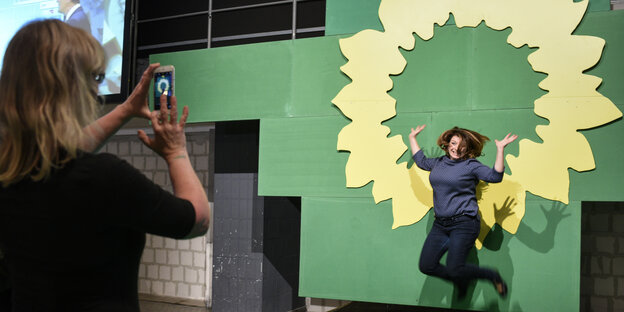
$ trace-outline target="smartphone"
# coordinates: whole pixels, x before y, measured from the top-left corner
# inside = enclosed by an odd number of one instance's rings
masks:
[[[160,110],[160,98],[163,93],[165,93],[167,97],[167,108],[171,108],[171,97],[174,93],[175,75],[175,68],[171,65],[158,67],[154,72],[154,110]]]

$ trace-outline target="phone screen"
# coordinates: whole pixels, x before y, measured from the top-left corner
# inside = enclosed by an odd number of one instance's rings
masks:
[[[162,72],[155,73],[154,78],[154,110],[160,110],[160,97],[163,93],[167,92],[167,108],[171,108],[170,101],[171,97],[173,93],[172,89],[172,71]]]

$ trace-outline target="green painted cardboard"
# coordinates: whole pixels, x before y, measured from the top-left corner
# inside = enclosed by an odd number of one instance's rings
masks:
[[[590,130],[580,131],[585,135],[592,147],[596,165],[596,169],[590,172],[580,173],[573,170],[569,170],[572,181],[571,185],[570,194],[572,200],[593,201],[623,201],[624,188],[622,181],[624,174],[624,162],[621,153],[617,150],[624,145],[624,120],[620,119],[610,124],[606,125]],[[617,107],[624,112],[624,104]]]
[[[469,309],[495,311],[577,311],[580,306],[578,300],[580,285],[580,202],[573,202],[566,208],[552,202],[529,196],[527,203],[527,213],[515,236],[496,228],[487,239],[483,249],[470,255],[473,262],[476,258],[481,266],[497,267],[510,286],[509,296],[503,300],[499,298],[490,282],[482,281],[473,286],[465,301],[453,297],[454,290],[452,284],[439,279],[428,277],[418,271],[418,261],[423,241],[433,221],[430,212],[421,223],[391,231],[392,218],[390,205],[387,201],[375,206],[370,199],[304,197],[302,201],[302,222],[300,284],[300,295],[313,297],[406,304],[461,309]]]
[[[348,153],[336,151],[337,134],[348,121],[343,116],[330,117],[284,118],[265,118],[260,121],[260,140],[258,182],[258,194],[262,196],[300,196],[304,195],[321,196],[365,197],[371,194],[371,185],[358,189],[345,189],[346,182],[344,171]]]
[[[588,12],[594,12],[607,11],[611,10],[611,7],[610,0],[590,0],[588,7]],[[575,0],[575,2],[580,2],[577,0]]]
[[[408,65],[399,76],[392,76],[394,86],[388,94],[397,100],[397,112],[429,112],[443,110],[470,110],[470,86],[474,78],[469,76],[473,74],[470,62],[472,51],[472,33],[471,29],[460,30],[453,26],[450,27],[435,27],[435,36],[428,41],[424,41],[417,36],[414,49],[410,51],[400,50]]]
[[[292,64],[292,41],[279,41],[252,45],[246,45],[152,55],[150,59],[152,63],[159,62],[164,65],[174,65],[176,69],[175,82],[175,93],[179,104],[189,106],[189,122],[199,122],[256,119],[261,117],[284,116],[291,98]]]
[[[598,91],[617,105],[624,105],[624,87],[621,86],[624,79],[624,61],[621,60],[624,53],[624,37],[619,30],[624,29],[624,10],[616,10],[618,11],[598,12],[587,14],[577,29],[574,33],[578,35],[588,35],[597,36],[604,39],[606,42],[602,57],[599,63],[585,73],[603,78],[603,83],[599,86]]]
[[[180,104],[190,106],[189,122],[199,122],[256,119],[268,117],[321,116],[339,116],[340,112],[331,105],[331,100],[349,80],[338,68],[347,61],[340,52],[338,42],[341,36],[314,38],[272,42],[259,44],[236,46],[153,55],[149,61],[164,64],[173,64],[176,68],[176,95]]]
[[[330,102],[344,85],[348,84],[351,80],[338,69],[346,62],[339,49],[338,40],[345,36],[333,36],[300,40],[294,42],[292,85],[293,92],[287,116],[341,116],[340,112]]]
[[[435,27],[435,36],[426,42],[416,36],[416,45],[412,51],[401,51],[408,64],[401,75],[393,77],[394,87],[389,94],[397,99],[397,112],[416,111],[451,111],[475,109],[497,109],[532,108],[534,100],[546,93],[538,87],[538,83],[547,76],[541,73],[534,72],[527,60],[528,55],[536,50],[524,46],[518,50],[506,42],[507,36],[511,33],[510,29],[502,31],[495,31],[482,24],[475,28],[458,28],[453,26]]]

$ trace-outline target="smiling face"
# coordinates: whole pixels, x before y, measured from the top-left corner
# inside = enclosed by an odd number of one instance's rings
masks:
[[[461,150],[461,142],[462,140],[460,136],[456,135],[454,135],[449,142],[447,149],[449,157],[454,160],[458,160],[462,157],[464,153],[465,152]]]
[[[450,159],[457,160],[480,157],[482,154],[482,149],[485,143],[490,139],[477,132],[471,130],[455,127],[445,131],[438,137],[437,144],[446,154]]]

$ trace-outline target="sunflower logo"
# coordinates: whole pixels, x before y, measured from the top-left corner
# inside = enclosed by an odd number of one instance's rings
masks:
[[[550,121],[548,125],[537,126],[535,132],[543,141],[539,143],[524,139],[519,142],[519,156],[507,155],[506,160],[512,175],[505,175],[503,182],[480,189],[478,196],[483,229],[477,243],[478,248],[495,222],[511,234],[515,233],[524,214],[526,192],[552,200],[568,203],[569,183],[568,167],[580,172],[596,168],[589,141],[577,130],[594,128],[619,118],[622,114],[610,100],[596,91],[602,79],[582,73],[599,62],[605,42],[599,37],[571,35],[587,9],[589,1],[575,2],[568,0],[512,0],[503,2],[495,0],[464,1],[460,0],[382,0],[378,13],[385,31],[365,30],[340,41],[341,52],[349,60],[341,69],[351,80],[332,101],[351,122],[339,132],[337,150],[351,152],[345,168],[347,187],[361,187],[373,181],[372,195],[376,203],[392,198],[393,229],[420,221],[432,206],[432,190],[428,180],[428,172],[396,162],[407,149],[401,134],[389,137],[390,129],[381,122],[396,116],[396,100],[387,93],[394,86],[390,76],[402,73],[407,63],[398,49],[412,50],[415,45],[414,33],[424,40],[433,38],[434,24],[444,25],[452,12],[457,27],[476,27],[483,21],[493,30],[513,29],[506,41],[516,48],[526,45],[538,49],[527,57],[534,71],[546,73],[547,77],[537,85],[548,93],[534,101],[534,113]]]

